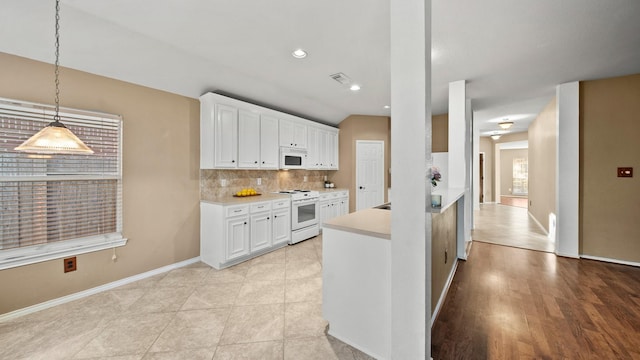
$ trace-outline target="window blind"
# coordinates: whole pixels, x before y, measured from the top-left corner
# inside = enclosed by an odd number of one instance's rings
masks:
[[[24,153],[12,150],[53,120],[54,106],[21,102],[0,98],[0,252],[6,250],[74,240],[95,241],[96,237],[106,237],[116,234],[121,238],[122,224],[122,196],[121,155],[122,121],[120,116],[70,109],[60,109],[60,120],[93,150],[95,154],[83,155],[45,155]]]

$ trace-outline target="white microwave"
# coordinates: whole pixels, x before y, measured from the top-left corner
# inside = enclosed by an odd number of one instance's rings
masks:
[[[280,169],[306,169],[307,150],[303,149],[297,149],[284,147],[280,147]]]

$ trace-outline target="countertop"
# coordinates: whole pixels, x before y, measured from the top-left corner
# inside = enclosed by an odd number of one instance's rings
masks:
[[[390,240],[391,236],[391,214],[389,210],[373,209],[365,209],[331,219],[323,223],[323,227],[346,231]]]
[[[285,194],[280,194],[269,192],[258,196],[237,197],[229,196],[218,197],[202,199],[199,201],[213,204],[224,205],[237,205],[241,204],[258,202],[263,201],[268,201],[280,199],[285,199],[290,197]],[[323,188],[319,189],[309,189],[312,190],[317,191],[321,194],[324,193],[328,193],[340,191],[348,191],[348,188]]]

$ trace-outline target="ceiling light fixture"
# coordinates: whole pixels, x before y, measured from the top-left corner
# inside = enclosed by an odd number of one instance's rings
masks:
[[[32,153],[57,154],[92,154],[94,152],[60,121],[59,110],[59,23],[60,15],[59,17],[60,7],[59,0],[56,0],[55,17],[55,111],[52,122],[42,129],[19,146],[14,149],[14,150]]]
[[[510,121],[503,121],[498,124],[500,128],[504,129],[505,130],[509,129],[514,123]]]
[[[292,56],[295,58],[300,59],[304,58],[307,56],[307,52],[304,50],[300,48],[298,48],[292,52]]]
[[[495,135],[491,135],[491,137],[493,140],[497,140],[502,136],[498,134],[493,134]]]
[[[354,84],[350,86],[350,90],[353,91],[358,91],[362,88],[359,85],[355,84]]]

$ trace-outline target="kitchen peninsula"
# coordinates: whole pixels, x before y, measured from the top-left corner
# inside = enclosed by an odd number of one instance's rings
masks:
[[[329,323],[329,334],[378,359],[389,359],[391,352],[391,210],[372,208],[358,211],[329,220],[323,225],[323,316]],[[432,209],[432,255],[431,259],[432,277],[432,314],[445,294],[446,286],[454,273],[457,256],[456,247],[458,221],[464,221],[457,216],[460,201],[465,189],[442,189],[437,192],[442,195],[442,207]]]

